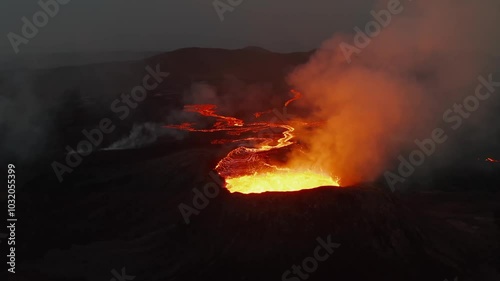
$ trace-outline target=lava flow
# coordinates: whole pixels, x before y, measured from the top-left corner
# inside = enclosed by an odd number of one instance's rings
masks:
[[[290,121],[288,125],[262,121],[246,123],[242,120],[232,117],[216,114],[216,106],[211,104],[203,105],[186,105],[183,111],[197,113],[203,116],[216,119],[211,128],[207,129],[197,129],[193,123],[185,123],[178,125],[169,125],[164,127],[195,132],[209,133],[226,132],[227,138],[213,140],[212,144],[238,143],[238,147],[232,150],[217,163],[215,170],[226,180],[226,188],[231,192],[237,192],[246,194],[268,192],[272,191],[279,192],[288,192],[315,188],[321,186],[339,186],[338,180],[323,172],[289,167],[275,158],[282,153],[281,149],[290,148],[295,144],[294,137],[295,128],[291,125],[299,122]],[[302,96],[299,92],[292,90],[293,97],[285,103],[285,107]],[[266,111],[253,114],[257,119],[264,115],[273,111]]]
[[[500,163],[500,160],[497,160],[492,158],[488,158],[487,157],[486,162],[496,163]]]

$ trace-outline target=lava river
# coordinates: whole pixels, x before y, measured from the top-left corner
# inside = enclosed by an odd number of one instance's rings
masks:
[[[207,118],[213,118],[214,122],[210,128],[197,128],[195,123],[184,123],[177,125],[167,125],[166,128],[205,133],[222,133],[226,137],[213,139],[212,144],[236,144],[235,148],[219,161],[215,169],[225,180],[227,189],[231,192],[237,192],[246,194],[268,192],[287,192],[315,188],[321,186],[339,186],[339,179],[321,171],[301,168],[287,167],[286,161],[279,161],[284,149],[292,149],[296,146],[294,125],[315,125],[293,120],[285,122],[260,121],[263,116],[271,115],[273,111],[258,112],[254,114],[256,120],[252,122],[245,122],[234,117],[219,115],[216,106],[211,104],[202,104],[200,105],[185,105],[184,111],[201,115]],[[285,108],[292,102],[302,97],[299,92],[292,90],[293,98],[285,102]]]

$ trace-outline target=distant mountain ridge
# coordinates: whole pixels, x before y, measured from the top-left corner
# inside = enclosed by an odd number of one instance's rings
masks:
[[[119,52],[96,52],[74,53],[59,53],[21,54],[17,56],[0,58],[0,70],[17,69],[47,69],[68,66],[76,66],[108,62],[119,62],[143,59],[157,54],[161,52],[130,52],[123,51]]]

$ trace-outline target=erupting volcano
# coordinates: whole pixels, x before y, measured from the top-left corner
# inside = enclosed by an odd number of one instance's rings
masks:
[[[214,169],[226,180],[226,188],[231,192],[237,192],[247,194],[269,192],[288,192],[315,188],[321,186],[339,186],[339,179],[319,170],[312,170],[308,168],[288,167],[286,161],[282,159],[286,149],[293,149],[302,150],[295,139],[295,126],[312,126],[316,124],[295,120],[289,120],[286,125],[268,121],[257,121],[247,123],[237,118],[220,115],[216,113],[217,107],[211,103],[201,105],[188,105],[184,106],[184,112],[198,113],[203,116],[216,119],[211,128],[198,129],[194,123],[183,123],[179,125],[168,125],[164,127],[169,128],[194,132],[211,133],[224,132],[226,137],[213,140],[212,144],[226,144],[231,143],[239,145],[219,161]],[[290,90],[294,97],[285,102],[285,108],[292,102],[301,98],[301,92]],[[254,113],[255,118],[259,119],[263,116],[273,113],[273,109],[268,111]]]

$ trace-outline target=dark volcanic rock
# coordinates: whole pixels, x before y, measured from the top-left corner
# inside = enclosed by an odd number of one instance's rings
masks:
[[[444,280],[444,276],[460,270],[461,255],[438,247],[443,242],[427,235],[420,227],[419,218],[400,203],[398,198],[372,187],[322,188],[289,193],[231,194],[224,190],[198,215],[192,215],[190,224],[184,224],[177,204],[192,199],[192,194],[179,194],[151,190],[136,192],[93,192],[80,198],[64,196],[65,204],[51,211],[53,220],[42,224],[56,232],[49,234],[40,233],[41,239],[47,236],[57,239],[50,239],[50,249],[42,250],[42,257],[21,265],[23,276],[29,272],[64,280],[102,280],[103,276],[111,276],[110,269],[126,267],[127,273],[143,280],[280,280],[283,273],[294,265],[301,265],[305,258],[313,256],[320,239],[340,244],[325,262],[320,262],[317,270],[310,274],[309,280]],[[71,216],[73,220],[55,222],[56,218]]]

